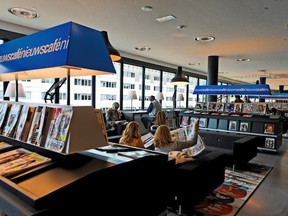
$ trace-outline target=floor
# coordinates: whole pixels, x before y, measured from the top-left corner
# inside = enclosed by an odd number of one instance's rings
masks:
[[[288,216],[288,150],[288,138],[283,138],[282,144],[277,153],[262,152],[258,152],[257,156],[251,162],[273,166],[272,170],[264,180],[260,186],[254,192],[249,199],[236,215],[239,216]],[[175,214],[169,212],[168,216],[174,216]]]

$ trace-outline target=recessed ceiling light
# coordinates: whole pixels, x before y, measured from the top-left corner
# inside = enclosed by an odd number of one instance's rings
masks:
[[[164,22],[176,19],[177,18],[173,15],[169,15],[167,16],[166,16],[159,18],[156,19],[157,21],[162,23],[163,22]]]
[[[9,8],[8,11],[14,15],[15,15],[22,18],[36,18],[40,17],[39,13],[36,12],[36,11],[24,8],[18,7],[12,7],[14,8]]]
[[[153,7],[152,9],[152,6],[142,6],[141,9],[142,10],[146,12],[148,12],[152,11]]]
[[[249,58],[240,58],[236,60],[242,62],[248,62],[252,60]]]
[[[215,37],[211,36],[198,36],[200,37],[195,37],[194,39],[195,41],[204,42],[210,42],[215,40]]]
[[[151,48],[146,46],[138,46],[140,47],[135,47],[136,50],[141,51],[147,51],[151,50]]]
[[[199,63],[188,63],[188,65],[193,66],[199,66],[201,64]]]
[[[260,72],[264,72],[265,73],[269,71],[266,69],[261,69],[257,71]]]

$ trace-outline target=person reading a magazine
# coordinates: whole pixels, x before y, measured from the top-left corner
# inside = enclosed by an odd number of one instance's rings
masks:
[[[136,121],[132,121],[127,124],[125,129],[122,134],[122,136],[119,141],[120,144],[122,144],[135,147],[144,148],[144,144],[141,138],[141,134],[139,132],[139,125]]]
[[[235,95],[235,99],[234,102],[237,103],[243,103],[244,102],[240,97],[240,95]]]
[[[128,122],[124,120],[122,120],[122,112],[118,110],[120,106],[118,102],[114,102],[112,105],[112,107],[107,110],[106,113],[105,118],[106,116],[107,127],[106,129],[116,130],[117,133],[120,134],[122,133],[123,129]]]
[[[170,130],[167,125],[160,125],[157,129],[154,136],[154,142],[155,150],[158,151],[169,153],[171,151],[180,151],[184,149],[188,148],[197,144],[198,134],[198,121],[199,123],[198,119],[193,125],[192,133],[190,139],[186,141],[183,141],[173,140],[171,135]]]

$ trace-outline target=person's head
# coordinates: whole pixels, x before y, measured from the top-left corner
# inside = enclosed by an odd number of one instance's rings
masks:
[[[149,98],[150,101],[154,101],[155,100],[155,96],[153,95],[152,94]]]
[[[235,99],[240,100],[240,98],[241,100],[240,95],[235,95]]]
[[[139,133],[139,125],[136,121],[132,121],[130,122],[126,125],[125,129],[122,134],[122,137],[125,142],[125,143],[129,145],[129,144],[133,139],[134,138],[139,138],[142,136]]]
[[[114,102],[112,105],[112,109],[117,110],[119,109],[119,103],[118,102]]]
[[[160,125],[157,129],[154,136],[154,146],[156,147],[168,145],[168,144],[173,142],[172,137],[170,131],[170,130],[167,125]]]
[[[166,116],[164,111],[158,111],[156,114],[155,121],[155,125],[159,125],[166,124]]]

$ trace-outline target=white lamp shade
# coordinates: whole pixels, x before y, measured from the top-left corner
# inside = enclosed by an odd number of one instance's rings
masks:
[[[128,92],[128,99],[132,99],[130,100],[134,99],[137,99],[137,95],[135,90],[132,90]]]
[[[6,90],[4,97],[16,97],[16,84],[14,83],[9,82],[9,83]],[[18,97],[25,97],[25,94],[24,89],[22,83],[18,83]]]
[[[156,99],[159,100],[164,100],[164,97],[163,92],[158,92],[156,95]]]
[[[183,94],[178,94],[177,97],[177,101],[184,101],[184,97]]]

